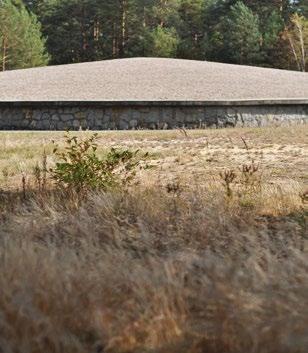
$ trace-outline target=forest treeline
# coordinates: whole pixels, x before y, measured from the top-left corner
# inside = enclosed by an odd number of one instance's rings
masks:
[[[280,68],[304,71],[308,69],[308,0],[130,0],[0,0],[0,70],[4,70],[53,64],[61,64],[129,57],[171,57]]]

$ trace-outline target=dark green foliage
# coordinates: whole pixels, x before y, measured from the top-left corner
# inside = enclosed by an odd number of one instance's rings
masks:
[[[160,26],[159,26],[154,30],[152,32],[152,40],[153,42],[152,47],[150,53],[152,53],[152,56],[163,57],[174,57],[176,53],[178,44],[178,39],[176,31],[174,28],[164,28]]]
[[[44,19],[43,23],[45,32],[48,38],[47,43],[48,49],[52,56],[52,61],[54,64],[82,62],[95,60],[99,58],[101,43],[95,33],[97,24],[97,10],[96,2],[92,0],[81,1],[77,0],[66,0],[52,3],[44,15]]]
[[[4,71],[6,70],[40,66],[46,65],[48,62],[48,56],[45,51],[45,41],[42,37],[41,32],[41,26],[34,14],[28,12],[21,1],[3,0],[0,3],[0,63],[1,65],[0,70]]]
[[[240,64],[255,64],[260,62],[260,49],[261,35],[259,31],[259,20],[258,15],[254,15],[252,11],[242,2],[238,2],[231,7],[230,13],[226,22],[224,41],[224,47],[226,50],[226,56],[229,62]]]
[[[275,10],[263,19],[263,23],[261,27],[262,31],[261,53],[262,58],[261,62],[263,66],[275,67],[277,63],[275,59],[276,55],[277,46],[279,43],[279,34],[283,31],[284,27],[284,23],[282,18],[278,12]]]
[[[178,54],[181,58],[196,59],[204,59],[205,55],[204,48],[204,20],[205,0],[182,0],[179,10],[179,14],[181,19],[179,28],[180,40],[178,50]]]
[[[55,167],[50,170],[51,175],[56,184],[68,190],[79,193],[83,193],[89,190],[104,190],[129,184],[135,176],[137,168],[141,168],[140,162],[140,158],[147,158],[146,154],[139,157],[139,151],[135,151],[123,150],[112,148],[108,151],[103,159],[99,158],[97,151],[96,134],[84,139],[79,139],[75,136],[71,137],[68,133],[65,137],[66,146],[64,150],[59,150],[57,145],[53,151],[57,161]]]
[[[38,16],[42,24],[43,33],[47,38],[47,47],[53,64],[59,64],[127,57],[161,56],[244,64],[285,68],[294,68],[290,62],[290,46],[281,38],[285,28],[289,26],[292,15],[296,12],[307,17],[308,6],[305,0],[158,0],[24,0],[25,5]]]

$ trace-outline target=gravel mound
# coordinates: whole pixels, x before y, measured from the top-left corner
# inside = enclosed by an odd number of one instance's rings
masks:
[[[56,66],[10,71],[0,73],[0,101],[210,101],[295,99],[308,99],[308,74],[290,71],[198,61],[156,58],[133,58]]]

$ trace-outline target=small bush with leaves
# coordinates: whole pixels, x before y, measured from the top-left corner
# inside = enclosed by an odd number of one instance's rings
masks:
[[[60,149],[56,145],[53,152],[57,159],[55,167],[50,170],[52,177],[59,186],[78,192],[89,190],[104,190],[114,187],[127,185],[135,177],[138,167],[141,168],[140,160],[148,155],[139,156],[139,151],[133,151],[111,148],[102,160],[97,154],[97,134],[94,134],[87,138],[83,139],[79,139],[75,136],[71,136],[68,132],[65,136],[66,148]]]

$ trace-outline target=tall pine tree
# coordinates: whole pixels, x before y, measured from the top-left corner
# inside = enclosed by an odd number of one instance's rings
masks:
[[[260,60],[260,45],[261,35],[259,31],[259,20],[258,16],[253,14],[253,13],[243,2],[239,1],[234,5],[231,8],[228,18],[226,22],[224,38],[224,44],[228,60],[233,63],[240,64],[247,64],[249,65],[258,64]]]
[[[178,51],[178,55],[183,58],[196,59],[201,60],[205,58],[204,46],[204,18],[205,0],[182,0],[179,9],[180,19],[178,29],[180,40]]]
[[[302,16],[307,13],[307,0],[222,0],[56,0],[23,0],[27,7],[35,12],[42,23],[42,31],[47,38],[47,46],[52,58],[51,62],[57,64],[127,57],[146,56],[162,56],[214,61],[284,68],[295,68],[288,41],[283,37],[284,29],[292,27],[291,17],[296,13]]]
[[[45,41],[42,37],[41,32],[41,27],[35,15],[27,11],[27,10],[21,1],[1,0],[0,3],[0,42],[1,46],[0,53],[0,61],[1,65],[0,69],[3,71],[13,69],[33,67],[46,65],[48,62],[48,56],[45,50]]]

